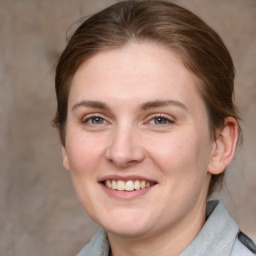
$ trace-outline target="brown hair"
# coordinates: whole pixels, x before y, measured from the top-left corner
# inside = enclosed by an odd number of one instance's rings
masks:
[[[158,43],[176,51],[180,56],[185,66],[195,74],[198,79],[198,88],[205,103],[209,117],[209,125],[212,138],[215,139],[216,130],[222,128],[226,117],[232,117],[238,120],[239,118],[233,102],[234,86],[234,78],[235,74],[232,59],[227,49],[218,34],[193,13],[181,7],[171,3],[163,1],[132,1],[119,2],[90,17],[77,29],[69,41],[67,46],[60,57],[56,70],[55,85],[58,105],[56,114],[53,123],[58,128],[62,144],[65,144],[65,129],[67,116],[68,102],[68,98],[73,76],[81,64],[97,53],[106,49],[122,47],[131,41],[150,42]],[[212,175],[208,194],[212,193],[218,184],[222,181],[224,173],[217,175]]]

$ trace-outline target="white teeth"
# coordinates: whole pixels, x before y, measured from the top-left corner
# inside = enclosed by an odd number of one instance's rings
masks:
[[[117,189],[117,184],[115,180],[113,180],[112,183],[112,189]]]
[[[125,182],[121,180],[118,180],[117,183],[117,190],[123,191],[124,189],[125,191]]]
[[[149,187],[154,184],[152,183],[144,181],[146,180],[142,181],[136,180],[134,181],[130,180],[126,181],[120,180],[106,180],[105,182],[105,186],[111,189],[115,190],[124,191],[130,191],[144,189]]]
[[[134,185],[132,181],[127,181],[126,183],[125,190],[130,191],[134,190]]]
[[[142,181],[140,185],[142,190],[143,189],[146,187],[146,181]]]
[[[112,184],[110,180],[108,180],[106,181],[106,185],[108,188],[112,188]]]
[[[140,181],[136,180],[134,184],[134,186],[135,190],[139,190],[140,188]]]

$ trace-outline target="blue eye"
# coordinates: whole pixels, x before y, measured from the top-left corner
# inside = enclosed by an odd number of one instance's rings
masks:
[[[169,122],[166,118],[160,117],[156,118],[154,118],[155,125],[156,124],[165,124]]]
[[[152,119],[151,119],[149,123],[159,125],[163,125],[173,123],[172,121],[164,117],[158,116],[160,117],[156,117]]]
[[[105,124],[106,122],[107,121],[100,117],[92,117],[86,120],[86,122],[88,122],[90,124]]]

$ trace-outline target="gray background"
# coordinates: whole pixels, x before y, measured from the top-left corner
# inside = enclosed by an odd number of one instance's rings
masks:
[[[57,57],[66,44],[66,30],[70,34],[78,25],[69,26],[81,17],[91,14],[117,1],[107,0],[79,0],[75,1],[59,0],[0,0],[0,160],[0,255],[15,256],[75,255],[97,229],[96,225],[91,222],[84,212],[77,199],[70,180],[69,173],[62,168],[60,146],[56,131],[49,125],[56,108],[54,90],[54,67]],[[256,160],[256,139],[255,135],[256,127],[256,26],[256,0],[182,0],[173,2],[178,3],[193,11],[201,17],[221,35],[230,50],[234,60],[237,72],[236,87],[236,101],[243,118],[244,142],[243,147],[239,148],[235,159],[229,169],[226,179],[226,185],[221,193],[216,196],[224,200],[233,216],[237,220],[244,231],[256,240],[256,174],[255,170]]]

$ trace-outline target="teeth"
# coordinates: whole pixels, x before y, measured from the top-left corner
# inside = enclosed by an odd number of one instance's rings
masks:
[[[125,182],[121,180],[118,180],[117,183],[117,190],[123,191],[124,189],[125,191]]]
[[[142,181],[140,185],[141,185],[141,189],[144,189],[146,186],[146,181]]]
[[[134,181],[130,180],[126,181],[120,180],[106,180],[105,182],[105,186],[109,188],[115,190],[124,191],[131,191],[135,190],[144,189],[149,187],[154,184],[149,182],[136,180]]]
[[[135,190],[139,190],[140,188],[140,181],[136,180],[134,184],[134,186]]]
[[[130,191],[134,190],[134,185],[132,181],[127,181],[126,183],[125,190]]]
[[[106,181],[106,185],[108,188],[112,188],[112,184],[110,180],[108,180]]]
[[[117,189],[117,183],[114,179],[112,182],[112,189]],[[109,182],[111,182],[110,180]]]

